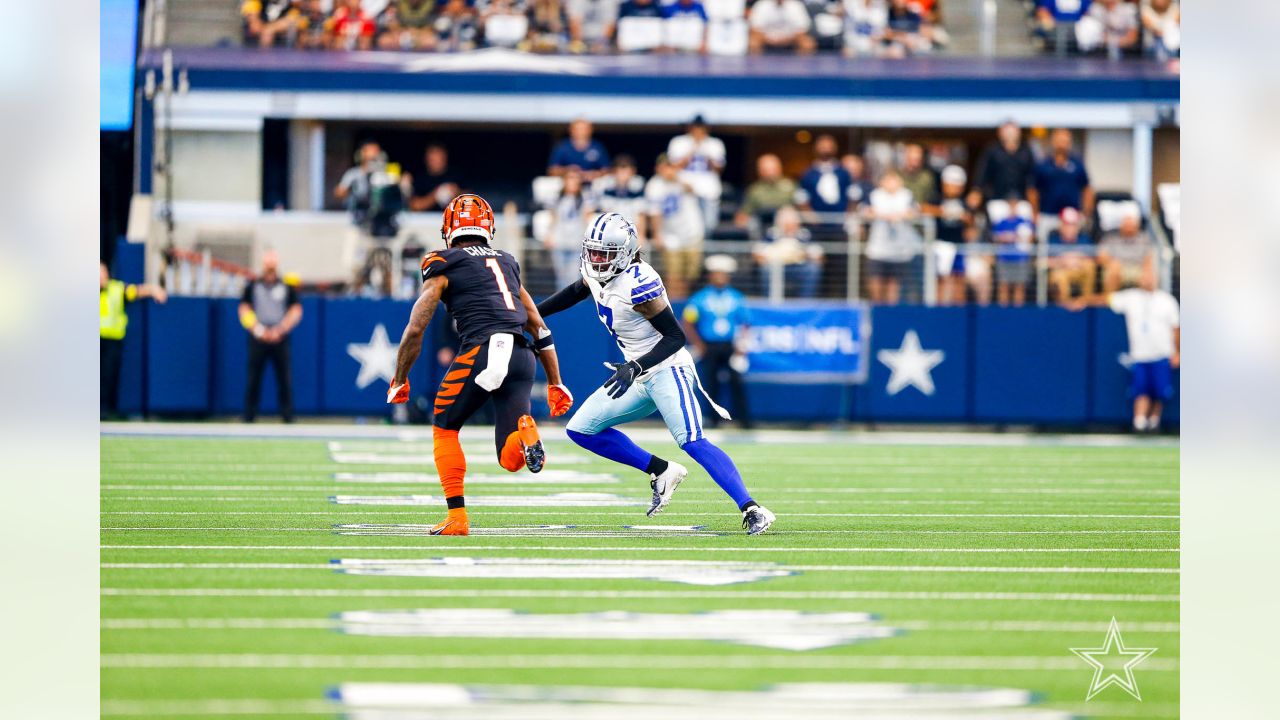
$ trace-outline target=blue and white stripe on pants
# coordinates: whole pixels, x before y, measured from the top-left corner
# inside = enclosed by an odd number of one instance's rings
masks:
[[[638,379],[619,399],[610,398],[603,387],[597,389],[578,409],[568,423],[567,429],[590,435],[598,433],[608,428],[645,418],[657,410],[679,446],[704,438],[702,410],[697,395],[696,371],[692,366],[678,365],[655,370],[649,376]]]

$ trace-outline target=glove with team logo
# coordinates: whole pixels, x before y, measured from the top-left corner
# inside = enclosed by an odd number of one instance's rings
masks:
[[[391,404],[401,404],[405,403],[409,400],[410,384],[407,378],[404,383],[399,385],[392,383],[387,393],[387,402]]]
[[[620,398],[634,382],[637,376],[643,371],[640,365],[635,361],[630,361],[622,364],[605,362],[605,366],[613,371],[613,375],[605,381],[604,386],[610,397],[614,399]]]
[[[568,412],[573,405],[573,396],[567,387],[563,385],[551,385],[549,384],[547,388],[547,399],[551,417],[558,417],[563,415]]]

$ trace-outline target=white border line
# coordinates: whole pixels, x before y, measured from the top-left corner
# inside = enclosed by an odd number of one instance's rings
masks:
[[[561,590],[485,589],[484,598],[561,599],[698,599],[839,600],[998,601],[1033,602],[1045,601],[1123,603],[1178,603],[1181,596],[1174,594],[1059,593],[911,591],[820,591],[750,590],[728,591],[692,590],[684,591],[662,590]],[[476,598],[477,589],[343,589],[321,588],[122,588],[102,587],[99,594],[108,597],[278,597],[301,598]]]
[[[767,569],[813,572],[940,573],[1064,574],[1180,574],[1180,568],[1120,567],[967,566],[893,565],[796,565],[788,564]],[[120,563],[107,562],[101,563],[99,568],[109,570],[315,570],[340,571],[363,567],[382,569],[399,567],[436,566],[418,559],[398,559],[378,560],[360,559],[357,566],[343,564],[354,560],[329,563]],[[568,562],[568,559],[542,560],[535,558],[483,558],[487,562],[513,563],[524,566],[535,567],[544,562],[557,563]],[[655,560],[608,560],[612,566],[642,565],[651,567]],[[703,560],[663,560],[662,565],[707,565]],[[384,572],[385,576],[396,576],[395,572]]]
[[[425,669],[513,668],[542,669],[551,667],[581,669],[615,668],[714,669],[802,669],[825,670],[856,669],[903,670],[1012,670],[1016,671],[1079,670],[1079,661],[1073,657],[1031,656],[992,656],[840,655],[836,656],[756,655],[504,655],[447,655],[439,654],[399,655],[285,654],[153,654],[103,653],[100,659],[103,668],[171,668],[232,669],[253,668]],[[1143,664],[1144,671],[1178,671],[1178,660],[1171,658],[1153,658]]]
[[[1181,553],[1180,548],[1012,548],[1000,547],[974,548],[882,547],[709,547],[703,546],[675,547],[579,546],[519,545],[472,545],[436,546],[348,545],[100,545],[102,550],[200,550],[223,551],[267,550],[280,551],[411,551],[415,552],[460,551],[509,551],[516,549],[523,551],[646,552],[738,552],[750,554],[765,553],[1010,553]],[[685,533],[659,536],[678,538],[686,537]],[[652,536],[641,535],[648,539]]]

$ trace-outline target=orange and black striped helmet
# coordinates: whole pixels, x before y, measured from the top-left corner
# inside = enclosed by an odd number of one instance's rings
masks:
[[[468,236],[483,238],[487,242],[492,242],[494,226],[494,213],[488,202],[476,194],[463,194],[455,197],[444,210],[441,232],[446,247],[451,247],[454,240],[459,237]]]

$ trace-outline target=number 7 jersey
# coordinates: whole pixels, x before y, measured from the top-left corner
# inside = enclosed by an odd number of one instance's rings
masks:
[[[520,266],[512,255],[485,245],[466,245],[427,253],[423,258],[421,268],[423,283],[436,276],[446,276],[448,284],[441,298],[456,325],[462,347],[483,343],[492,335],[506,332],[522,339],[528,314],[520,298]]]
[[[659,298],[667,300],[664,286],[657,272],[646,262],[638,261],[604,284],[583,275],[584,282],[592,294],[598,317],[608,330],[627,360],[634,360],[644,355],[658,343],[662,335],[647,318],[635,309],[635,305]],[[693,358],[684,347],[670,357],[652,368],[646,375],[656,370],[674,366],[694,365]]]

